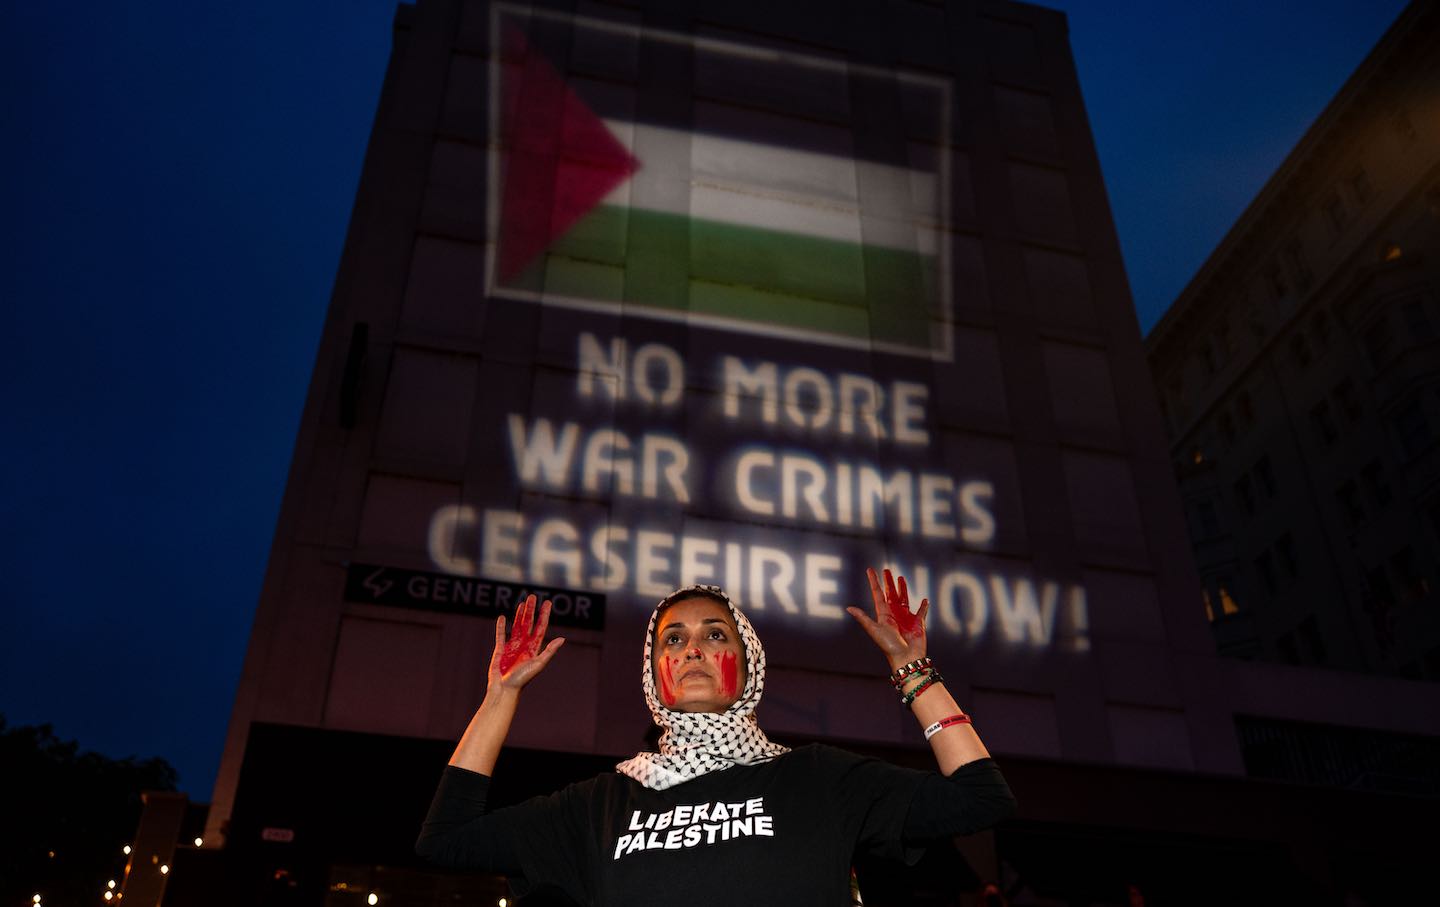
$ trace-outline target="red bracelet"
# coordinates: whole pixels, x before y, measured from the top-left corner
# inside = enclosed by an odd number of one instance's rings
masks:
[[[938,682],[944,682],[938,671],[932,668],[927,674],[924,680],[912,690],[902,695],[902,704],[908,708],[913,706],[914,700],[933,685]]]
[[[963,713],[959,713],[940,720],[925,728],[924,733],[925,739],[928,740],[945,728],[952,726],[972,723],[971,717]]]

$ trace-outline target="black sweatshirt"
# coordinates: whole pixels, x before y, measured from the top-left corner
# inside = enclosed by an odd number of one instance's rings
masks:
[[[649,790],[627,776],[611,773],[569,786],[555,794],[486,814],[485,807],[490,777],[448,766],[416,845],[417,853],[438,863],[508,875],[520,895],[538,886],[559,889],[580,904],[635,906],[684,902],[689,906],[773,903],[831,905],[847,903],[849,871],[857,853],[914,861],[929,840],[979,831],[1012,815],[1015,800],[993,760],[969,762],[948,776],[905,769],[826,746],[801,747],[769,762],[714,772],[664,791]]]

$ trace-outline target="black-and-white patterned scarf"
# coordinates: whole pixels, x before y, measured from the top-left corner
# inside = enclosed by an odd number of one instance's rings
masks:
[[[764,691],[765,653],[750,622],[718,585],[693,585],[676,590],[658,603],[647,625],[644,645],[642,683],[646,701],[656,723],[664,732],[659,741],[659,753],[643,752],[616,766],[617,770],[651,789],[664,790],[716,770],[768,761],[788,751],[787,747],[770,742],[758,725],[754,712]],[[657,695],[652,656],[655,631],[661,612],[671,603],[693,594],[724,602],[736,623],[745,656],[746,678],[740,697],[722,713],[675,711],[664,706]]]

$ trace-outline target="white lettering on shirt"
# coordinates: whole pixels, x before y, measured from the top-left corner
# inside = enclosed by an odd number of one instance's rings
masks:
[[[773,817],[765,812],[763,796],[739,802],[719,802],[677,806],[672,809],[657,813],[645,813],[636,809],[629,820],[627,833],[619,835],[616,840],[612,859],[617,860],[628,854],[654,849],[675,850],[715,844],[740,838],[756,836],[774,836]]]

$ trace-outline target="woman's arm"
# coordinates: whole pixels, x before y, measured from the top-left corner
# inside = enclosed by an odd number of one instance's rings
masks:
[[[541,607],[538,623],[534,618],[536,597],[532,594],[517,609],[512,633],[507,640],[505,616],[497,618],[494,649],[489,667],[486,696],[464,733],[445,770],[416,845],[416,853],[438,863],[508,873],[519,873],[519,862],[504,831],[486,813],[489,778],[511,725],[523,687],[543,669],[565,641],[558,637],[542,648],[551,606],[547,599]]]
[[[900,576],[898,588],[888,568],[884,573],[884,587],[874,569],[867,571],[874,607],[874,619],[857,607],[846,608],[884,654],[893,672],[910,663],[925,658],[927,649],[925,621],[928,612],[928,600],[922,600],[918,610],[911,613],[905,579]],[[941,773],[948,776],[963,765],[990,756],[971,723],[952,724],[932,734],[929,740]],[[921,728],[927,728],[944,719],[965,714],[941,682],[930,684],[912,700],[911,708]],[[904,680],[901,693],[911,693],[926,681],[926,674],[916,673]]]
[[[522,688],[542,671],[565,641],[558,636],[542,649],[552,603],[547,600],[542,605],[538,622],[534,621],[536,596],[530,595],[516,611],[513,630],[508,640],[505,633],[506,619],[502,614],[496,621],[495,644],[489,669],[486,694],[479,708],[471,720],[449,762],[453,766],[486,775],[491,774],[514,717]]]

